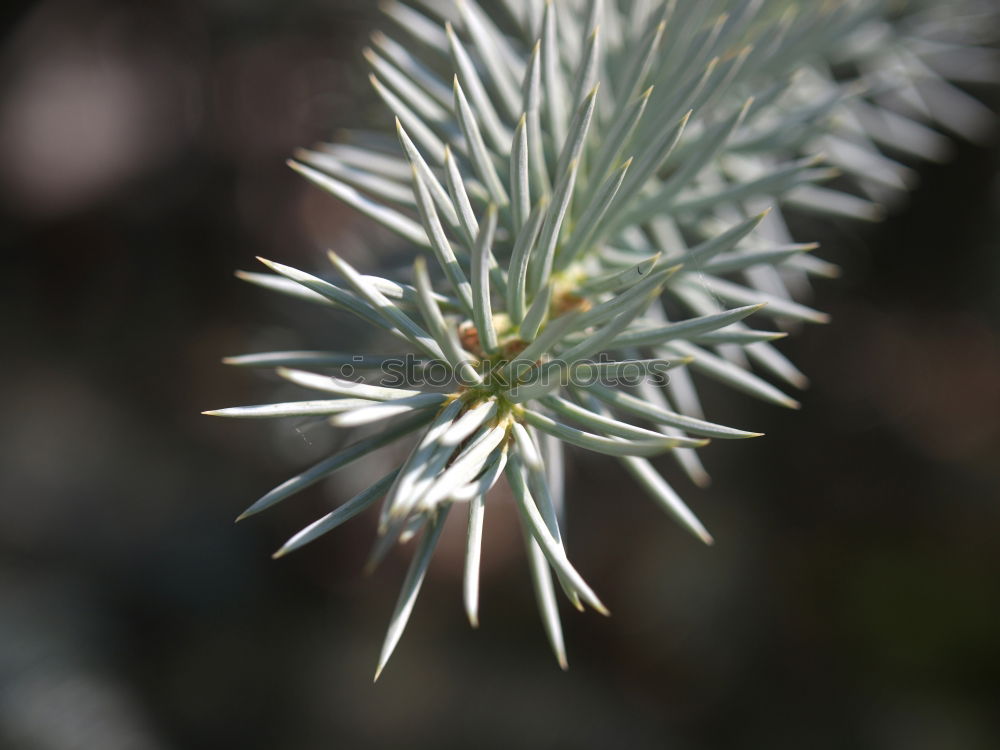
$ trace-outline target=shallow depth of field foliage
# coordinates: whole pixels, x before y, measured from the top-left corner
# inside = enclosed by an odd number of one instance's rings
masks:
[[[667,453],[695,486],[706,484],[710,441],[750,439],[761,433],[703,410],[697,388],[703,378],[779,407],[798,408],[794,393],[807,385],[806,376],[781,353],[780,339],[828,316],[808,305],[812,280],[838,275],[808,238],[791,235],[783,211],[810,211],[838,221],[874,221],[914,183],[912,169],[889,156],[941,160],[950,136],[977,138],[988,118],[985,108],[947,80],[965,56],[974,55],[988,7],[972,3],[751,0],[513,0],[386,2],[386,27],[365,52],[375,93],[387,108],[385,132],[362,131],[297,153],[290,165],[313,183],[399,236],[414,260],[404,268],[355,267],[331,250],[331,273],[318,276],[263,258],[268,272],[240,272],[246,281],[337,310],[341,319],[373,328],[364,352],[286,351],[231,356],[229,364],[274,368],[284,378],[315,393],[308,400],[219,409],[219,416],[314,418],[357,433],[354,442],[263,495],[241,517],[262,511],[390,443],[410,439],[407,458],[369,487],[292,537],[275,555],[290,553],[380,501],[373,566],[398,542],[412,547],[412,558],[377,667],[380,673],[404,631],[446,517],[453,510],[469,517],[463,599],[470,623],[478,624],[480,542],[493,486],[505,477],[517,506],[542,623],[559,664],[567,665],[558,604],[560,591],[578,609],[608,610],[575,566],[586,568],[586,549],[569,556],[561,522],[573,499],[564,496],[564,463],[581,450],[614,456],[650,498],[699,540],[711,544],[712,536],[650,458]],[[388,382],[379,375],[410,357],[407,382]],[[447,370],[449,384],[431,384],[430,367]],[[623,378],[636,370],[661,377]]]

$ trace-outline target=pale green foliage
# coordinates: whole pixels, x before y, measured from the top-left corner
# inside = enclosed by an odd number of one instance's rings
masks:
[[[345,311],[389,333],[408,352],[445,363],[465,385],[444,390],[368,385],[294,369],[355,365],[375,372],[391,355],[358,357],[335,352],[279,352],[230,358],[232,364],[274,367],[291,382],[326,394],[319,400],[224,409],[214,414],[239,417],[326,416],[335,427],[388,424],[270,491],[243,515],[256,513],[406,434],[419,434],[407,459],[371,487],[291,538],[277,554],[282,555],[336,527],[384,496],[373,564],[396,542],[420,536],[379,663],[380,672],[405,627],[449,508],[464,503],[470,512],[464,600],[469,619],[477,625],[480,548],[488,490],[505,474],[521,517],[532,578],[547,635],[561,665],[566,663],[553,579],[576,607],[608,611],[569,560],[561,532],[563,443],[617,457],[649,495],[696,537],[711,544],[710,534],[647,458],[668,451],[697,485],[707,479],[696,450],[712,439],[746,439],[760,434],[705,420],[692,372],[779,406],[799,405],[785,390],[805,386],[806,378],[773,344],[799,322],[824,323],[827,316],[792,298],[807,295],[809,276],[834,276],[837,270],[791,238],[779,208],[787,204],[865,220],[879,216],[879,204],[912,183],[912,172],[878,150],[881,143],[929,157],[940,154],[941,137],[925,124],[941,113],[940,96],[949,97],[952,129],[974,135],[980,107],[920,61],[919,30],[935,20],[917,5],[893,25],[887,3],[766,0],[517,0],[481,6],[472,0],[424,0],[416,8],[391,0],[383,8],[402,33],[402,42],[377,33],[367,54],[375,89],[395,118],[398,146],[379,134],[356,132],[349,141],[299,152],[291,165],[311,181],[416,246],[419,257],[406,283],[363,274],[333,252],[335,283],[267,260],[273,275],[243,274],[248,281]],[[622,389],[571,376],[619,374],[630,359],[672,368],[669,389],[650,382]],[[852,178],[853,194],[818,186],[836,173],[835,166]],[[901,97],[911,110],[883,107],[887,96]],[[838,82],[830,72],[835,63],[856,78]],[[750,328],[750,318],[767,320],[776,331]],[[618,361],[592,362],[603,351]]]

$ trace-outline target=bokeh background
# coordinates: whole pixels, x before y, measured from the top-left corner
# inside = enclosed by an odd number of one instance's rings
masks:
[[[365,482],[365,469],[350,472],[236,528],[231,520],[257,496],[332,447],[322,430],[202,418],[201,409],[266,400],[280,387],[268,377],[221,366],[221,356],[276,347],[350,345],[357,329],[241,283],[231,273],[262,255],[307,268],[322,268],[322,245],[333,245],[363,265],[367,253],[400,250],[357,215],[306,185],[282,164],[294,147],[333,137],[339,127],[386,120],[367,86],[360,51],[378,13],[369,0],[176,0],[161,2],[47,0],[5,4],[0,55],[0,578],[0,747],[21,750],[219,750],[415,747],[842,748],[989,750],[1000,746],[1000,200],[998,138],[957,143],[949,164],[919,165],[922,181],[910,204],[879,225],[798,223],[846,273],[818,287],[816,304],[835,318],[782,345],[814,380],[796,414],[706,387],[709,415],[769,433],[763,440],[714,444],[705,456],[715,484],[683,492],[717,538],[715,548],[702,548],[650,503],[610,459],[574,462],[569,482],[571,554],[615,614],[609,619],[562,610],[572,669],[558,671],[538,623],[514,513],[501,495],[488,512],[481,629],[468,628],[460,604],[461,527],[449,528],[400,647],[377,686],[370,678],[407,559],[399,554],[370,578],[360,572],[374,531],[367,516],[280,562],[268,557],[290,533]],[[974,92],[998,110],[998,90],[980,86]],[[685,488],[668,458],[663,470]]]

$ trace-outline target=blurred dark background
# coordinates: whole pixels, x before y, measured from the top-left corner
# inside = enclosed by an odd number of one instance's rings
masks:
[[[329,436],[293,426],[208,419],[201,409],[267,400],[279,386],[266,377],[221,366],[223,354],[344,342],[344,323],[244,285],[231,275],[261,254],[308,268],[322,267],[321,246],[335,245],[365,263],[364,247],[387,243],[354,213],[304,184],[282,164],[293,147],[332,137],[339,127],[385,120],[367,86],[359,51],[378,18],[368,0],[185,0],[149,2],[47,0],[6,5],[0,61],[0,319],[3,325],[0,412],[0,748],[51,750],[385,747],[874,748],[983,750],[1000,746],[1000,236],[997,145],[957,143],[952,162],[919,166],[923,181],[909,205],[881,225],[804,225],[846,275],[819,286],[817,304],[835,319],[782,345],[814,380],[796,414],[706,388],[710,416],[769,433],[763,440],[715,445],[704,455],[716,481],[708,491],[689,488],[668,459],[662,465],[718,539],[715,548],[702,548],[652,505],[610,460],[574,462],[569,485],[571,554],[615,614],[610,620],[562,609],[572,669],[558,671],[538,623],[514,515],[502,496],[488,513],[481,629],[468,628],[460,606],[462,527],[448,530],[404,639],[377,686],[370,679],[406,561],[398,555],[371,578],[360,572],[374,531],[366,516],[282,562],[268,557],[290,533],[365,482],[362,468],[235,528],[231,520],[261,493],[327,451]],[[975,90],[996,111],[997,91]]]

